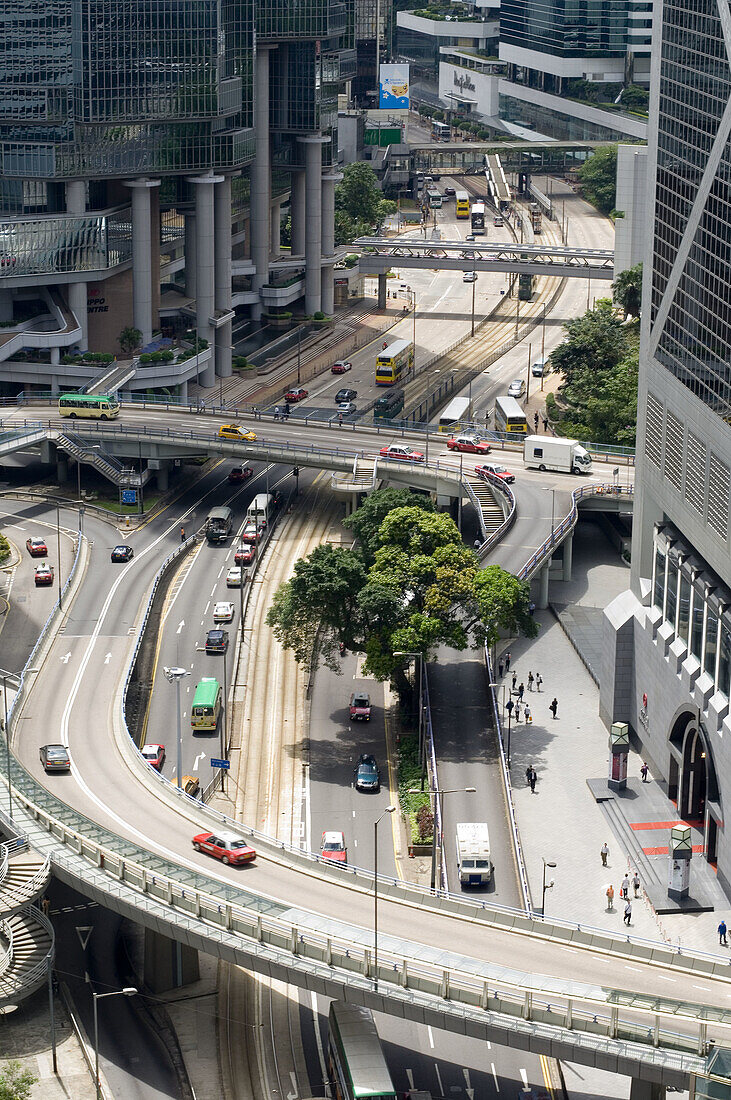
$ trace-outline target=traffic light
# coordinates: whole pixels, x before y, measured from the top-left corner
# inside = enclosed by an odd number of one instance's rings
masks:
[[[293,474],[296,478],[299,477],[299,473],[300,473],[299,467],[295,466],[293,469]]]

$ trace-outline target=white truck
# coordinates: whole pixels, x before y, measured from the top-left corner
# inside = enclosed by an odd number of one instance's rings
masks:
[[[485,886],[491,881],[493,866],[491,858],[488,825],[484,822],[457,823],[456,832],[457,867],[461,887],[472,886]]]
[[[592,462],[590,454],[576,441],[564,438],[541,435],[528,435],[524,442],[524,459],[526,467],[537,469],[580,474],[587,474],[591,472]]]

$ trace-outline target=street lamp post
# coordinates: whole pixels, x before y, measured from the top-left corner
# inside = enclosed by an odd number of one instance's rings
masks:
[[[545,486],[543,488],[544,491],[550,491],[552,496],[551,523],[551,548],[554,544],[555,534],[555,487]]]
[[[139,990],[135,987],[124,987],[123,989],[102,993],[97,993],[92,990],[93,1006],[94,1039],[95,1055],[95,1079],[97,1100],[101,1100],[101,1088],[99,1072],[99,1052],[98,1029],[98,1013],[97,1004],[98,1000],[109,997],[122,995],[128,997],[136,995]]]
[[[473,275],[472,286],[471,325],[471,337],[474,337],[475,333],[475,300],[476,278],[476,253],[473,248],[472,258],[473,256],[473,267],[472,271]]]
[[[554,887],[554,880],[546,881],[546,867],[555,869],[557,865],[556,862],[548,861],[543,857],[542,895],[541,916],[543,921],[545,918],[545,899],[546,891]]]
[[[188,671],[180,667],[169,667],[165,666],[163,670],[166,678],[170,683],[175,683],[176,689],[177,751],[177,774],[178,784],[181,790],[183,789],[182,778],[182,744],[181,721],[180,681],[189,675]]]
[[[541,359],[543,364],[543,370],[541,376],[541,381],[540,388],[542,393],[544,387],[545,365],[545,339],[546,311],[547,305],[545,302],[543,306],[542,321],[541,350]]]
[[[61,567],[61,555],[60,532],[60,507],[58,502],[56,502],[57,524],[57,553],[58,571],[57,575],[58,587],[58,597],[59,609],[62,609]]]
[[[227,675],[227,646],[223,651],[224,692],[223,696],[224,700],[223,715],[221,723],[221,760],[227,760],[227,747],[228,743],[227,730],[228,706]],[[221,769],[221,787],[222,793],[225,793],[225,781],[226,769]]]
[[[393,805],[389,805],[374,822],[374,984],[376,991],[378,988],[378,826],[381,820],[388,814],[394,814],[396,807]]]

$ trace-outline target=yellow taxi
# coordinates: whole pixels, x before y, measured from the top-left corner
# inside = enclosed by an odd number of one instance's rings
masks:
[[[257,438],[256,433],[251,430],[247,430],[235,424],[227,424],[220,427],[218,433],[219,437],[227,439],[254,442]]]

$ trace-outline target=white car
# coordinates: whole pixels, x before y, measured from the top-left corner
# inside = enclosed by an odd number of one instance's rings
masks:
[[[477,281],[477,271],[465,271],[463,274],[463,283],[472,283]]]
[[[235,611],[233,602],[224,601],[218,602],[214,605],[213,614],[213,619],[214,623],[229,622],[233,620]]]
[[[356,410],[356,405],[351,401],[347,401],[338,403],[337,409],[338,413],[344,415],[353,414]]]
[[[241,567],[235,566],[228,569],[226,576],[226,587],[240,587],[245,580],[245,572]]]
[[[519,378],[512,381],[508,387],[507,396],[515,398],[520,398],[525,394],[526,386],[524,379]]]

